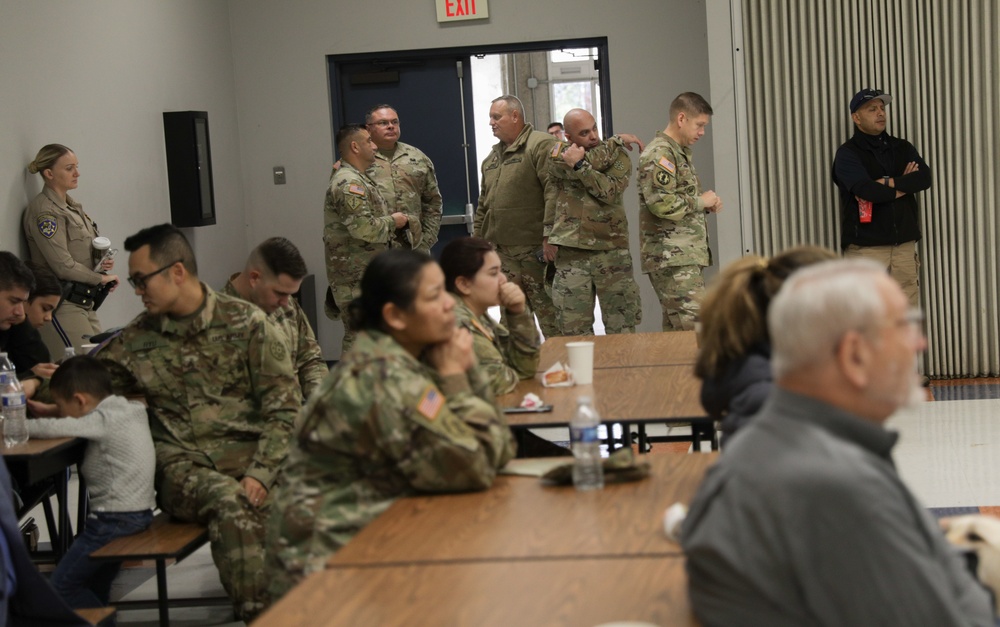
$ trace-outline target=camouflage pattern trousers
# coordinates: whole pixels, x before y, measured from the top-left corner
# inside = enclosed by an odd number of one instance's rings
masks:
[[[595,296],[600,299],[601,313],[607,334],[632,333],[641,321],[642,310],[638,287],[634,279],[631,253],[626,249],[604,250],[589,250],[560,246],[555,263],[556,271],[552,287],[552,300],[557,311],[561,335],[593,335]]]
[[[332,320],[340,319],[343,323],[344,329],[342,343],[341,356],[349,350],[357,336],[357,331],[351,328],[350,320],[349,305],[355,297],[360,296],[360,279],[355,284],[332,286],[328,289],[325,305],[326,316]]]
[[[261,508],[255,508],[249,502],[240,483],[234,478],[207,467],[183,460],[158,469],[157,486],[160,507],[171,515],[180,519],[205,524],[208,528],[213,559],[219,571],[221,581],[233,604],[236,617],[248,623],[267,607],[267,582],[264,573],[264,562],[267,510],[270,504],[269,497]]]
[[[702,267],[697,265],[667,267],[652,271],[647,274],[660,302],[662,311],[662,331],[694,330],[700,311],[700,303],[705,286],[702,274]]]
[[[538,246],[506,246],[496,245],[496,250],[501,261],[503,271],[509,280],[517,284],[524,292],[529,306],[536,316],[544,337],[554,337],[560,334],[557,318],[558,314],[552,302],[552,298],[545,288],[546,264],[538,260],[537,254],[541,247],[540,243]]]

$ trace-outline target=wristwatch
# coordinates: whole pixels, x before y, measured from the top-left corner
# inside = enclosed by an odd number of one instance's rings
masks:
[[[580,159],[573,167],[574,171],[578,171],[583,168],[586,162],[585,159]]]
[[[883,181],[886,186],[889,186],[890,178],[890,177],[886,175],[887,176],[883,176]]]

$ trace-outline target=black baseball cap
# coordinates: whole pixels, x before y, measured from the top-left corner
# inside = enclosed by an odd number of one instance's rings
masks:
[[[863,104],[873,99],[881,99],[885,105],[889,105],[892,101],[892,97],[881,90],[866,88],[854,95],[850,102],[850,112],[853,114]]]

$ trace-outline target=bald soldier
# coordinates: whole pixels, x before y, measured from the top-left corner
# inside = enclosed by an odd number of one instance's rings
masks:
[[[640,156],[637,178],[640,204],[640,237],[642,272],[648,276],[661,304],[663,318],[662,331],[692,330],[698,318],[700,297],[704,290],[703,269],[711,264],[707,233],[706,212],[718,213],[722,208],[722,200],[711,190],[703,192],[693,164],[691,146],[703,136],[714,110],[702,96],[686,91],[675,98],[669,109],[670,121],[665,130],[657,134]]]
[[[642,143],[635,135],[621,134],[602,142],[594,116],[582,109],[573,109],[564,116],[564,127],[569,144],[558,144],[550,153],[549,176],[557,191],[554,217],[545,219],[549,246],[555,249],[555,274],[552,287],[552,298],[557,311],[561,335],[593,335],[595,297],[599,297],[604,327],[609,334],[634,332],[641,319],[641,306],[638,288],[634,279],[627,218],[621,198],[630,181],[631,162],[625,149],[631,150],[634,143],[643,149]]]
[[[349,327],[347,305],[360,294],[360,278],[370,259],[404,239],[412,247],[412,231],[405,230],[409,223],[408,215],[399,211],[391,212],[377,185],[366,172],[373,165],[377,148],[366,129],[360,125],[350,124],[340,129],[336,136],[337,147],[341,156],[340,165],[334,172],[326,194],[324,213],[324,236],[327,276],[329,284],[326,301],[326,315],[332,319],[340,318],[345,324],[342,352],[346,352],[353,342],[356,333]]]
[[[302,392],[302,399],[306,401],[328,373],[328,368],[306,314],[293,295],[299,292],[304,278],[308,272],[305,261],[296,246],[284,237],[272,237],[259,244],[249,255],[244,270],[231,276],[221,292],[248,301],[261,308],[284,333]]]
[[[433,163],[424,153],[415,147],[399,141],[401,132],[399,116],[394,108],[386,104],[380,104],[372,108],[366,116],[366,128],[377,148],[374,162],[367,172],[375,182],[391,210],[403,212],[408,216],[414,249],[428,252],[437,241],[442,215],[442,200]]]
[[[559,335],[557,315],[550,296],[545,289],[546,264],[555,258],[547,253],[543,230],[546,215],[554,215],[555,189],[548,178],[548,155],[557,141],[549,134],[536,130],[525,121],[523,105],[515,96],[506,95],[493,100],[490,110],[490,125],[494,135],[499,140],[482,164],[481,190],[474,222],[474,234],[493,243],[501,260],[503,272],[524,291],[531,310],[535,312],[543,334],[548,337]]]
[[[263,547],[268,496],[277,471],[286,456],[295,418],[302,402],[283,334],[256,305],[217,292],[200,282],[194,253],[182,232],[168,223],[142,230],[125,240],[130,282],[146,309],[99,351],[115,376],[116,393],[144,398],[151,411],[150,426],[155,447],[157,500],[160,507],[174,517],[208,525],[213,558],[237,618],[248,623],[264,608],[267,599],[263,568]]]

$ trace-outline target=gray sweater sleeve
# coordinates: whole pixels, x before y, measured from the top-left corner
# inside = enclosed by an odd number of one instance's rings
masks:
[[[119,396],[110,396],[102,401],[93,411],[79,418],[33,419],[28,420],[30,437],[81,437],[89,441],[81,468],[89,490],[93,510],[100,512],[133,512],[155,508],[154,476],[155,454],[145,407]]]

